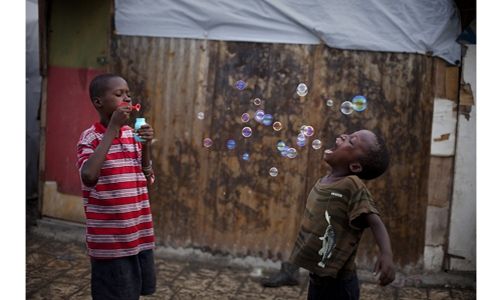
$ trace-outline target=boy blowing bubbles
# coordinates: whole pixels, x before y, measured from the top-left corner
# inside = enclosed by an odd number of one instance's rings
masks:
[[[103,74],[94,78],[89,86],[90,97],[95,108],[99,112],[100,120],[82,133],[77,146],[77,165],[81,177],[86,223],[86,235],[87,247],[91,262],[91,291],[93,299],[137,300],[140,296],[154,293],[156,285],[153,254],[154,242],[153,225],[147,186],[155,180],[150,157],[150,145],[153,138],[153,128],[149,125],[144,125],[135,133],[145,141],[140,143],[135,140],[133,129],[127,125],[132,110],[127,81],[119,76],[111,74]]]
[[[323,159],[331,168],[330,173],[318,180],[309,194],[296,241],[290,259],[293,264],[310,271],[308,299],[359,299],[359,284],[356,273],[355,259],[357,250],[364,228],[370,227],[379,248],[379,255],[374,269],[380,284],[384,286],[392,282],[395,278],[393,258],[389,236],[376,208],[371,195],[364,184],[360,179],[370,180],[382,175],[387,168],[389,161],[388,151],[383,140],[372,132],[367,130],[360,130],[349,135],[343,134],[336,138],[334,147],[324,151]]]

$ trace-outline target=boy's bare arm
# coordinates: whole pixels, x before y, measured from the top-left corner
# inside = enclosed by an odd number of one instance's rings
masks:
[[[374,269],[375,274],[380,274],[379,281],[380,285],[384,286],[391,283],[395,278],[395,270],[393,261],[393,257],[390,240],[388,233],[385,226],[379,216],[373,213],[364,215],[366,223],[370,226],[380,251],[379,256]]]
[[[87,161],[82,165],[81,174],[82,181],[86,186],[91,187],[95,186],[98,180],[102,166],[106,158],[106,155],[111,145],[113,140],[118,134],[122,125],[124,125],[128,119],[131,109],[126,107],[119,107],[113,114],[103,137],[93,154],[88,157]]]

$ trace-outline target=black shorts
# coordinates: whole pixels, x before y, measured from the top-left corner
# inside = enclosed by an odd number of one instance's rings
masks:
[[[308,300],[325,300],[329,299],[340,300],[358,300],[360,294],[358,277],[354,274],[350,279],[339,279],[331,277],[321,277],[310,272],[310,277],[308,291]]]
[[[115,299],[118,300],[138,300],[141,295],[149,295],[154,293],[156,288],[156,276],[155,272],[153,250],[145,250],[136,255],[125,257],[110,259],[97,259],[91,258],[91,293],[94,300],[104,299],[109,300]]]

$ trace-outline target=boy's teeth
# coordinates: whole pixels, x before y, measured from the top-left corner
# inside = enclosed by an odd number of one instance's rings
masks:
[[[332,153],[332,151],[328,149],[324,151],[324,152],[328,154],[331,153]]]

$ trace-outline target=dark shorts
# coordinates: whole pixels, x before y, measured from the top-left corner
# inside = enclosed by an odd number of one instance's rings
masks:
[[[110,300],[114,299],[119,300],[138,300],[141,295],[149,295],[155,293],[156,283],[153,250],[145,250],[136,255],[112,259],[95,259],[91,258],[91,288],[92,298],[95,300],[103,299]]]
[[[310,276],[308,292],[308,300],[358,300],[360,295],[359,288],[359,284],[357,276],[355,275],[349,279],[339,279],[331,277],[321,277],[310,272]]]

